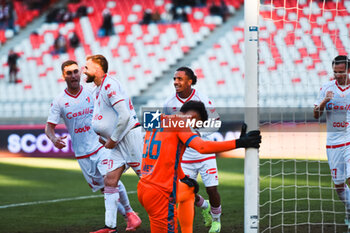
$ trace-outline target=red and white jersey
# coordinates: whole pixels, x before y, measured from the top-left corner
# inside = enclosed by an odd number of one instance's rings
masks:
[[[105,76],[102,81],[101,85],[97,89],[95,97],[94,110],[92,124],[94,131],[105,139],[108,139],[112,134],[116,127],[118,123],[118,114],[113,107],[116,103],[122,102],[126,105],[128,110],[130,113],[130,118],[127,126],[123,132],[119,132],[120,138],[123,138],[135,125],[139,124],[134,108],[130,99],[126,92],[122,87],[119,81],[114,78],[109,76]]]
[[[334,148],[344,146],[350,144],[350,125],[349,127],[350,119],[350,86],[344,87],[340,86],[335,80],[325,83],[320,90],[319,96],[315,104],[316,107],[322,102],[326,95],[327,91],[333,91],[334,97],[327,103],[325,108],[327,121],[327,148]]]
[[[163,109],[163,113],[167,115],[173,115],[177,113],[185,102],[187,102],[191,100],[203,102],[207,110],[208,118],[214,119],[218,119],[220,118],[214,106],[212,101],[208,99],[208,97],[198,92],[198,90],[193,89],[191,94],[188,98],[184,99],[180,98],[176,93],[171,97],[167,99],[164,105]],[[201,154],[195,150],[191,148],[187,148],[183,156],[183,162],[199,162],[207,159],[211,159],[215,158],[215,154]],[[200,135],[203,140],[213,140],[212,134],[208,133]]]
[[[99,150],[103,146],[99,142],[99,137],[93,130],[91,126],[94,103],[93,104],[94,98],[92,92],[86,89],[82,85],[79,93],[75,95],[71,95],[66,89],[54,99],[51,105],[47,122],[54,124],[58,124],[61,117],[62,117],[70,135],[72,143],[73,149],[77,158],[82,157],[87,157],[93,154]]]

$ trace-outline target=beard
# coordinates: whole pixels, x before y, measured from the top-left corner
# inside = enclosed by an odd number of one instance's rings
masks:
[[[92,74],[85,73],[86,77],[87,75],[86,82],[89,83],[94,82],[95,76],[96,75],[90,75]]]

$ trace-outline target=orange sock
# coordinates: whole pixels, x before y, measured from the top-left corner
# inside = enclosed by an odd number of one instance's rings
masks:
[[[193,233],[194,208],[195,196],[194,191],[194,187],[190,187],[187,185],[181,182],[179,182],[177,196],[177,201],[178,205],[177,210],[177,214],[181,229],[181,233]]]

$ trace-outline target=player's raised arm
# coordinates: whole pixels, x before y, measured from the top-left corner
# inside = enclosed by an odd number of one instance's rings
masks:
[[[61,149],[65,147],[66,147],[66,143],[64,141],[65,138],[67,138],[67,136],[56,137],[55,133],[55,129],[56,125],[48,122],[46,125],[45,129],[45,133],[47,136],[52,142],[56,148]]]
[[[188,142],[187,145],[192,148],[198,151],[199,153],[206,154],[222,152],[238,148],[258,148],[260,147],[261,139],[260,131],[259,130],[251,131],[247,133],[246,134],[247,125],[243,123],[241,134],[239,139],[227,141],[220,142],[212,141],[207,141],[203,140],[199,137],[194,136],[191,141]]]
[[[322,116],[322,115],[324,111],[324,109],[327,103],[333,98],[334,94],[332,91],[327,91],[325,96],[323,100],[322,100],[320,104],[315,106],[313,112],[314,110],[314,118],[317,119],[321,116]]]

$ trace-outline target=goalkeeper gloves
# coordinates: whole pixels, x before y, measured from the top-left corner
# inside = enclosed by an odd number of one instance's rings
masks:
[[[184,183],[190,187],[194,187],[194,193],[198,193],[199,189],[199,186],[196,180],[193,179],[188,177],[189,176],[186,176],[182,179],[179,180]]]
[[[260,130],[248,131],[250,132],[246,133],[247,129],[247,125],[244,123],[242,126],[240,138],[236,140],[236,148],[260,148],[261,138]]]

